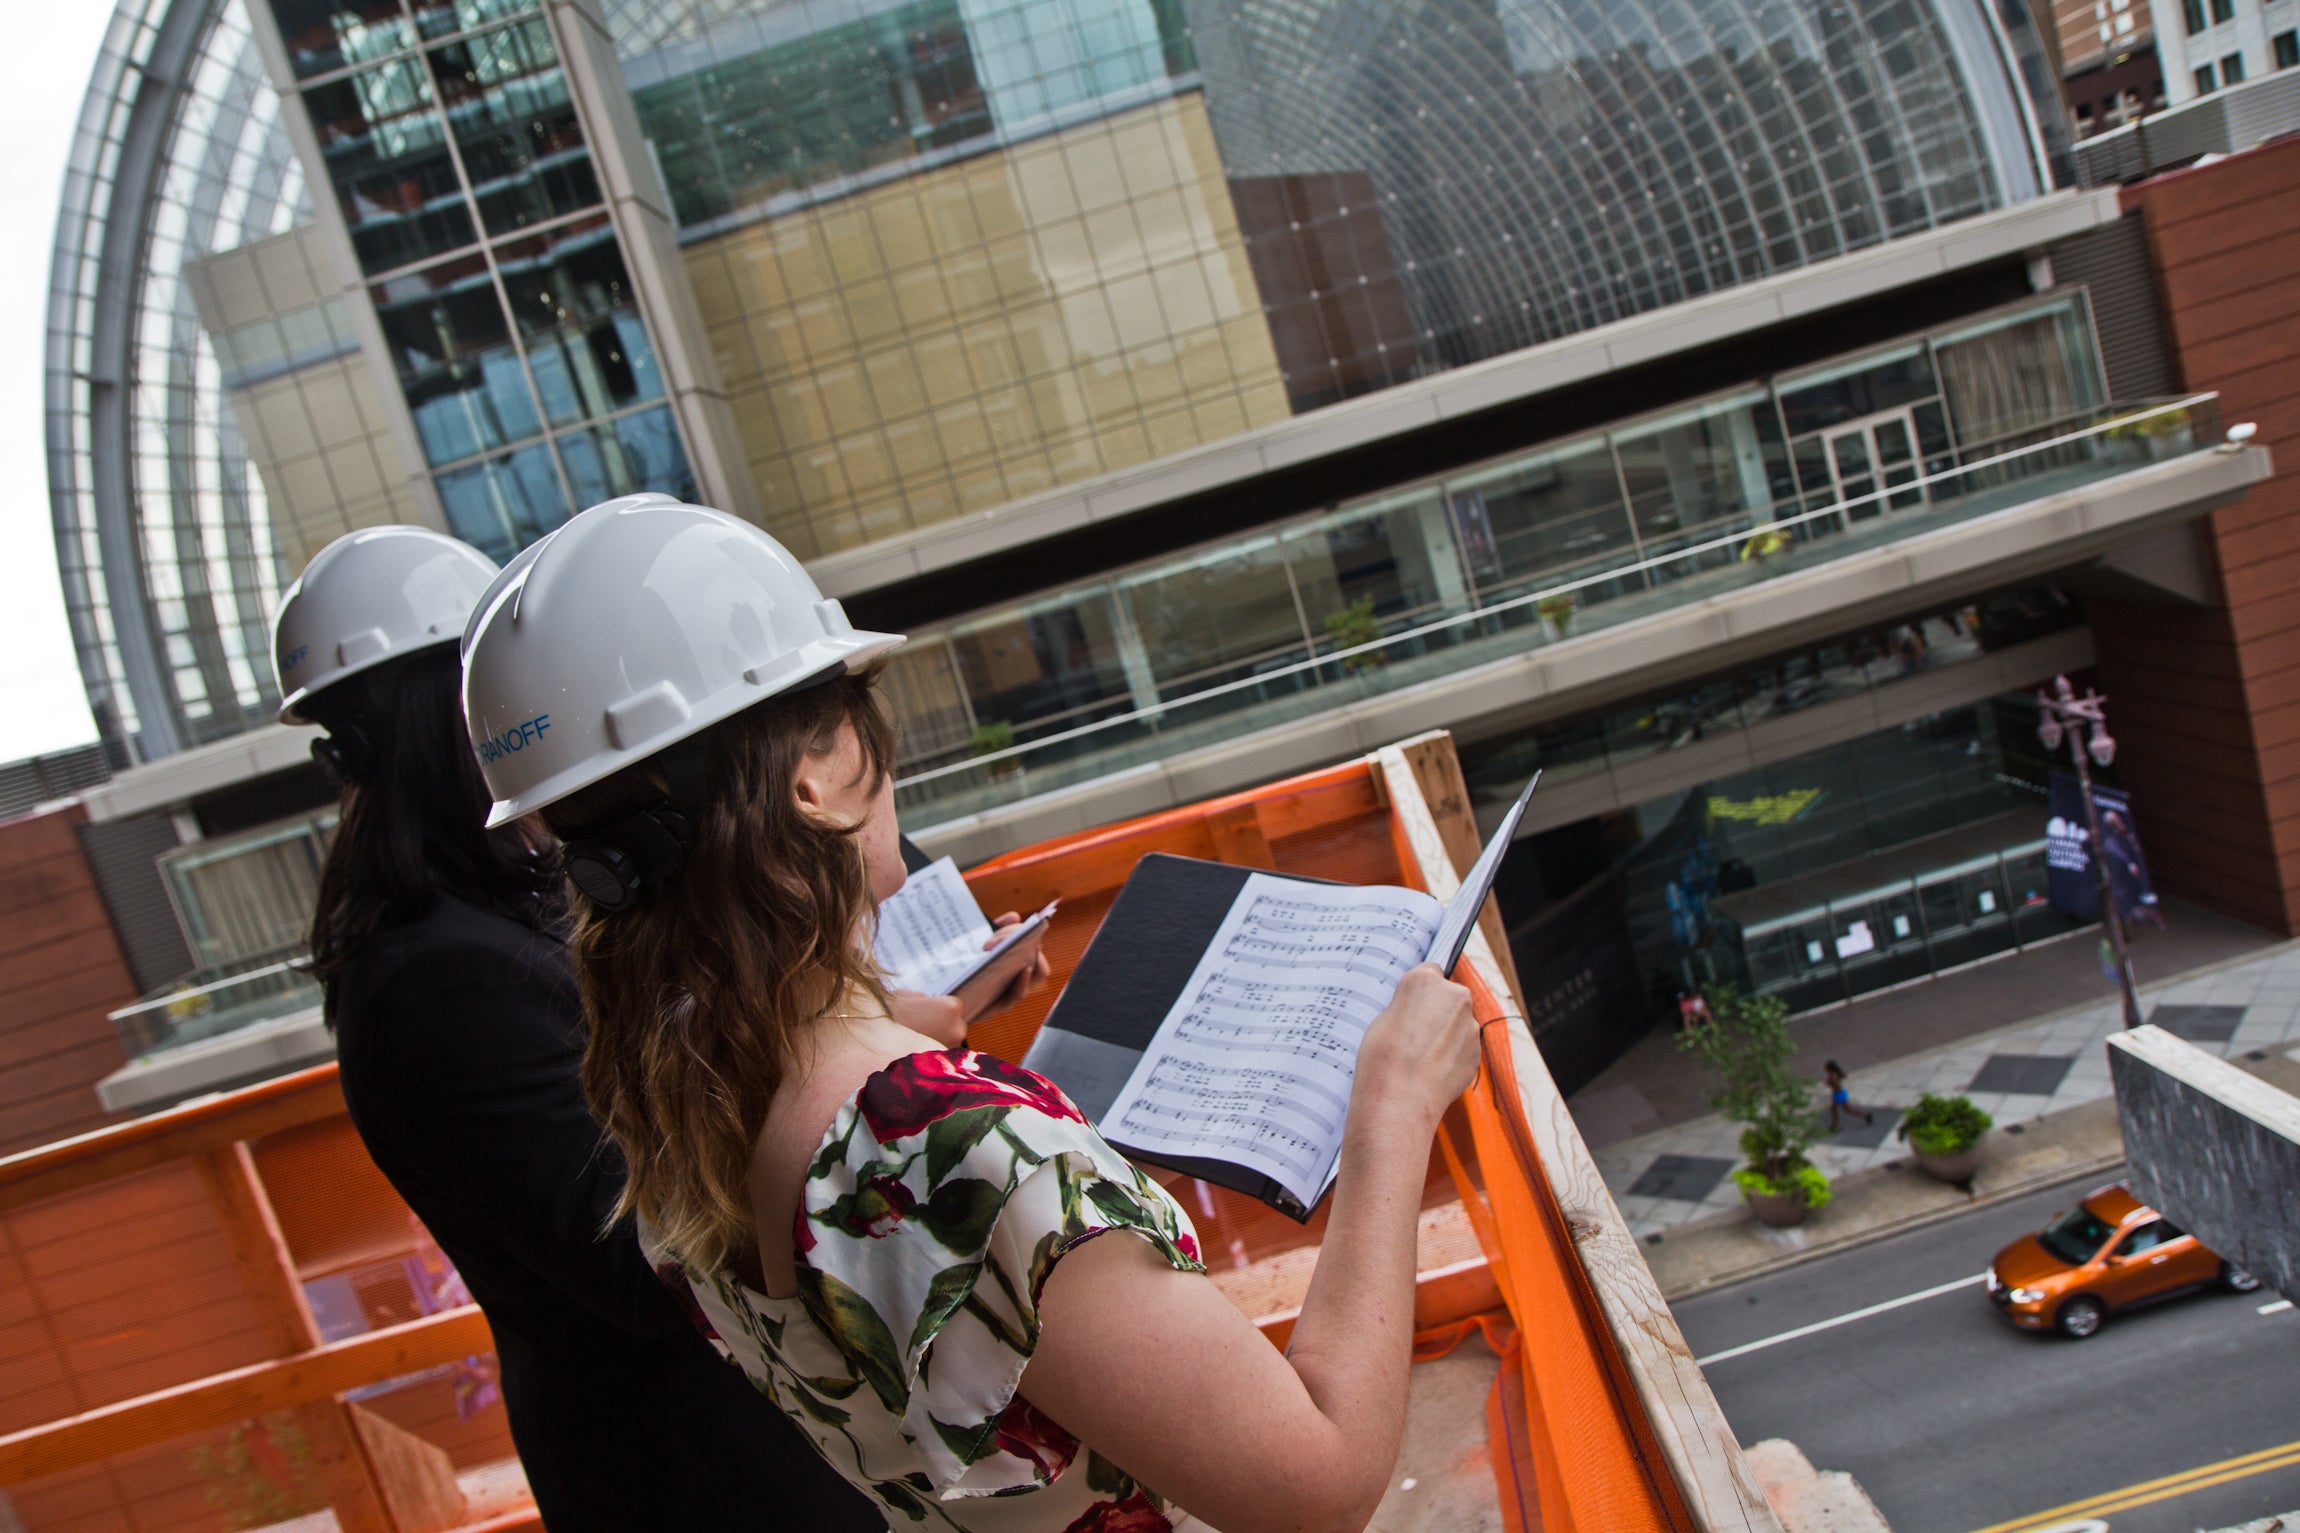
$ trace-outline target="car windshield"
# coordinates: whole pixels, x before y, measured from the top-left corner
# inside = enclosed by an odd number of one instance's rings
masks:
[[[2090,1260],[2113,1232],[2113,1227],[2081,1205],[2053,1220],[2039,1235],[2040,1243],[2054,1256],[2072,1265],[2080,1265]]]

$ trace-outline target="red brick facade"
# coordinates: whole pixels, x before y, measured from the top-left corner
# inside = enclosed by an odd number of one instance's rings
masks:
[[[74,831],[84,814],[76,805],[0,822],[0,1008],[0,1154],[18,1151],[101,1126],[120,1116],[104,1113],[93,1090],[97,1081],[124,1063],[124,1052],[106,1013],[135,999],[137,992]]]
[[[2277,460],[2277,477],[2207,519],[2206,540],[2224,595],[2219,608],[2096,605],[2093,626],[2102,682],[2125,754],[2117,766],[2138,802],[2157,875],[2164,885],[2244,920],[2287,934],[2300,933],[2300,263],[2300,139],[2289,139],[2131,187],[2124,202],[2145,217],[2177,368],[2187,389],[2220,391],[2227,422],[2252,421]]]

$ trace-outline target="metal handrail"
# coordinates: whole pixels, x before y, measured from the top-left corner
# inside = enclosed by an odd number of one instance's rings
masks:
[[[1987,468],[2090,438],[2136,422],[2189,410],[2219,397],[2209,390],[2133,413],[2111,417],[2088,428],[1874,490],[1867,494],[1751,525],[1735,532],[1549,586],[1344,649],[1310,657],[1280,669],[1218,685],[1184,697],[1152,705],[902,778],[898,786],[914,786],[966,771],[972,771],[1052,746],[1158,717],[1183,708],[1420,637],[1477,622],[1742,543],[1760,530],[1785,530],[1827,517],[1843,518],[1849,510],[1867,503],[1879,503],[1939,481],[1965,478]]]

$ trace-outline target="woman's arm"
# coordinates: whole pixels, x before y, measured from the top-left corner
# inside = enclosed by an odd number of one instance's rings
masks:
[[[1020,1390],[1035,1406],[1143,1483],[1226,1533],[1363,1528],[1387,1486],[1403,1430],[1411,1343],[1416,1225],[1431,1142],[1445,1108],[1475,1077],[1478,1038],[1466,991],[1425,965],[1411,972],[1361,1048],[1331,1218],[1289,1351],[1280,1355],[1241,1312],[1199,1274],[1176,1272],[1144,1241],[1093,1239],[1058,1262],[1039,1300],[1040,1335]]]

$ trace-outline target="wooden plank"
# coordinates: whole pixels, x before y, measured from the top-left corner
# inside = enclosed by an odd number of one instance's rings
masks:
[[[274,1355],[284,1357],[307,1352],[324,1344],[273,1207],[262,1183],[250,1147],[243,1141],[199,1152],[194,1159],[232,1252],[245,1294],[253,1306]],[[348,1413],[355,1408],[332,1398],[300,1404],[296,1412],[312,1451],[315,1470],[344,1533],[412,1533],[393,1514],[383,1481],[357,1423]]]
[[[1552,1193],[1676,1486],[1701,1533],[1780,1533],[1778,1522],[1664,1300],[1536,1048],[1519,1007],[1507,1016],[1511,1059],[1519,1079],[1520,1100]],[[1421,792],[1420,781],[1398,746],[1391,746],[1371,758],[1386,778],[1393,808],[1432,893],[1444,898],[1459,886],[1450,850]],[[1465,957],[1497,999],[1511,992],[1482,926],[1472,935]]]
[[[249,1140],[346,1112],[334,1063],[327,1063],[200,1103],[190,1104],[0,1159],[0,1213],[242,1140]]]
[[[0,1486],[51,1474],[131,1449],[331,1396],[362,1385],[443,1364],[494,1348],[486,1320],[476,1306],[464,1306],[306,1351],[290,1357],[248,1365],[0,1437]]]
[[[1207,816],[1205,821],[1217,860],[1242,866],[1267,870],[1276,868],[1267,836],[1263,830],[1257,806],[1245,805]]]
[[[388,1525],[398,1533],[441,1533],[462,1523],[466,1502],[449,1456],[436,1445],[354,1402],[322,1402],[305,1408],[307,1412],[336,1411],[352,1430],[356,1443],[364,1452],[363,1465],[372,1482],[381,1488],[387,1508]],[[342,1533],[351,1533],[351,1525],[346,1522]]]
[[[1392,746],[1412,775],[1457,875],[1468,872],[1482,850],[1483,840],[1478,827],[1471,798],[1450,733],[1440,729]],[[1489,897],[1480,912],[1479,923],[1506,985],[1506,992],[1522,1015],[1526,1008],[1525,993],[1520,981],[1497,900]]]

